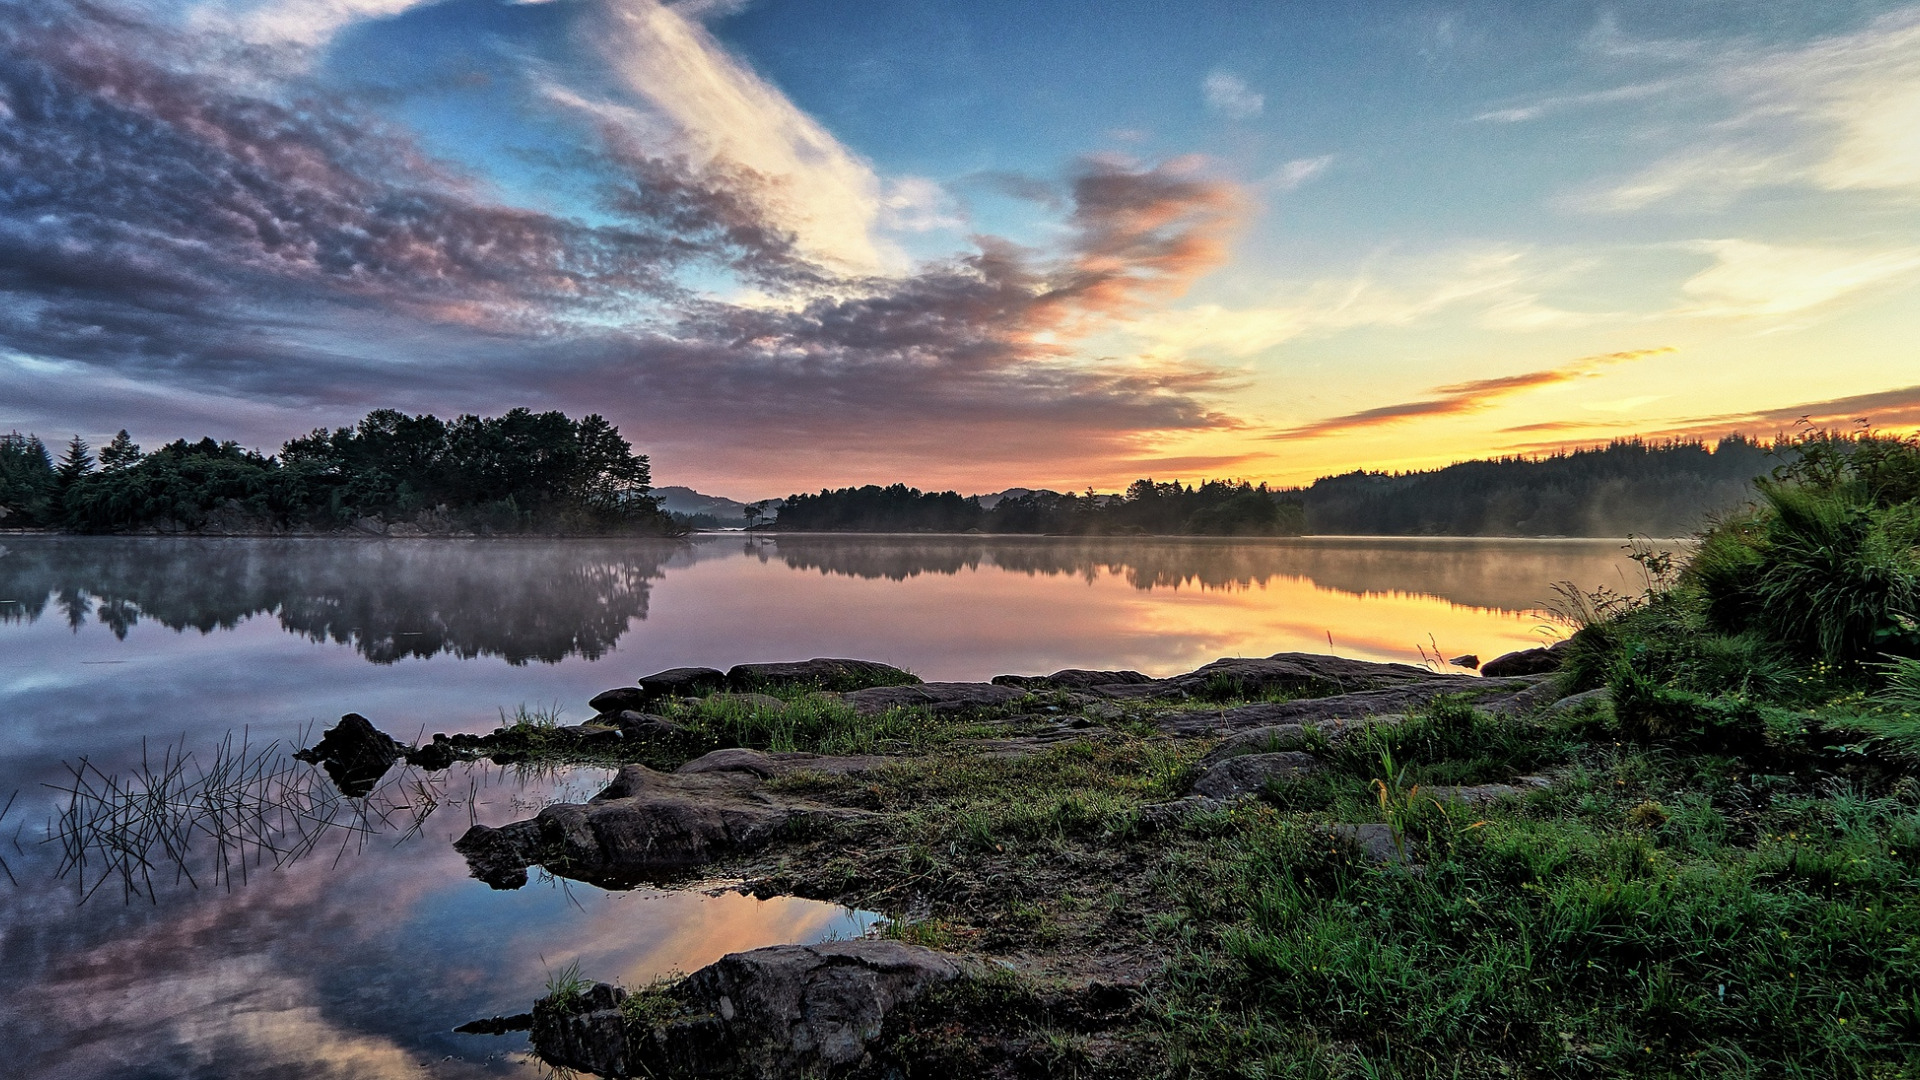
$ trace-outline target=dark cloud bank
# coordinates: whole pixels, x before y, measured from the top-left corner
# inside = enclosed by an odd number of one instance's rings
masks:
[[[57,365],[0,365],[0,391],[16,421],[198,428],[212,402],[232,401],[240,433],[266,443],[379,403],[445,412],[525,403],[604,411],[641,444],[745,474],[771,454],[807,450],[848,463],[942,459],[964,442],[971,461],[1060,461],[1122,456],[1140,432],[1230,425],[1207,401],[1224,383],[1209,370],[1102,369],[1070,362],[1059,343],[1180,290],[1219,261],[1238,208],[1234,189],[1181,168],[1082,161],[1060,197],[1072,239],[1048,254],[981,237],[975,251],[901,277],[845,280],[814,264],[759,210],[765,179],[723,164],[696,169],[611,126],[593,133],[580,166],[599,181],[596,224],[496,203],[476,182],[424,156],[403,132],[267,51],[209,55],[207,45],[79,0],[0,1],[0,347]],[[696,295],[681,285],[685,273],[721,274],[796,303],[770,308],[737,306]]]

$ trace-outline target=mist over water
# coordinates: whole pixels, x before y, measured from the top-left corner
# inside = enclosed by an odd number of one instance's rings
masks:
[[[1554,581],[1637,589],[1637,569],[1611,541],[1227,540],[716,535],[684,542],[175,540],[6,536],[0,559],[0,803],[20,792],[0,827],[0,853],[18,884],[0,883],[0,1026],[22,1074],[83,1077],[540,1075],[515,1052],[521,1041],[451,1034],[464,1020],[525,1010],[553,972],[578,959],[587,976],[634,984],[747,947],[861,932],[871,918],[808,902],[541,886],[499,894],[472,880],[448,844],[474,820],[498,824],[599,790],[602,770],[526,773],[481,766],[391,780],[386,824],[329,838],[293,860],[258,853],[243,875],[182,881],[164,872],[139,896],[106,886],[82,903],[78,875],[59,877],[60,845],[45,843],[77,766],[120,777],[169,748],[204,765],[234,732],[276,760],[350,710],[406,741],[434,731],[485,731],[522,703],[586,719],[588,696],[660,668],[839,655],[898,663],[929,679],[969,679],[1088,666],[1173,674],[1222,656],[1304,650],[1419,663],[1421,649],[1490,656],[1541,641]]]

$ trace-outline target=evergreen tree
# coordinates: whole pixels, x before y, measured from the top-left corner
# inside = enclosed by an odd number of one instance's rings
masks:
[[[137,464],[143,456],[140,447],[131,441],[128,431],[123,428],[116,435],[99,453],[99,464],[104,472],[113,473]]]
[[[94,469],[95,462],[87,443],[76,434],[71,440],[57,467],[59,482],[62,489],[67,488]]]

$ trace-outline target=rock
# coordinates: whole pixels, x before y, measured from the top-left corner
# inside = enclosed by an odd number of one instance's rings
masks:
[[[472,875],[498,889],[514,889],[526,884],[528,867],[541,866],[555,874],[612,889],[669,878],[725,856],[757,849],[777,838],[788,825],[801,821],[834,822],[863,818],[865,811],[813,805],[767,793],[762,786],[766,776],[805,770],[848,773],[876,767],[877,758],[826,758],[807,754],[762,754],[751,750],[717,751],[668,775],[637,764],[623,767],[609,786],[586,804],[552,804],[535,817],[495,828],[475,824],[453,846],[467,858]]]
[[[1295,751],[1278,752],[1250,754],[1228,758],[1211,767],[1193,785],[1192,794],[1208,798],[1221,799],[1259,792],[1268,782],[1302,777],[1322,764],[1313,754]]]
[[[719,689],[725,684],[726,675],[717,669],[702,667],[679,667],[661,671],[638,680],[638,687],[648,695],[647,703],[667,697],[686,697],[701,696]]]
[[[1139,685],[1156,683],[1160,681],[1139,672],[1130,670],[1106,671],[1079,669],[1066,669],[1047,676],[1000,675],[990,681],[995,685],[1010,686],[1032,690],[1053,689],[1082,689],[1120,685]]]
[[[378,515],[361,517],[354,522],[354,528],[359,531],[371,535],[385,535],[387,530],[386,524]]]
[[[642,688],[636,686],[612,688],[599,694],[589,700],[588,705],[598,713],[616,713],[627,710],[642,711],[655,698]]]
[[[762,778],[769,778],[776,774],[776,764],[769,755],[761,751],[745,748],[729,748],[714,751],[681,765],[675,772],[682,775],[729,772],[746,772]]]
[[[1455,801],[1470,804],[1491,803],[1507,797],[1521,795],[1551,787],[1551,781],[1545,777],[1524,775],[1511,784],[1494,784],[1422,787],[1419,793],[1445,803]]]
[[[1231,735],[1211,751],[1200,763],[1202,768],[1209,768],[1230,758],[1246,755],[1296,751],[1307,745],[1305,725],[1296,723],[1285,723],[1254,728]],[[1379,717],[1376,722],[1386,721],[1391,718]]]
[[[1425,669],[1404,664],[1370,662],[1319,654],[1281,653],[1265,658],[1225,658],[1165,682],[1200,698],[1260,697],[1274,694],[1301,697],[1350,693],[1408,683],[1467,678],[1463,676],[1439,676]]]
[[[912,685],[875,687],[843,694],[842,700],[860,714],[881,713],[893,708],[925,708],[935,713],[948,713],[976,709],[1001,707],[1026,698],[1030,692],[1017,687],[984,683],[921,683]]]
[[[576,748],[585,750],[598,749],[605,749],[617,746],[622,742],[622,732],[617,728],[586,724],[562,726],[556,729],[556,733],[571,737]]]
[[[784,713],[789,707],[788,703],[770,695],[759,693],[739,693],[727,692],[713,694],[703,699],[703,705],[710,707],[720,707],[734,709],[748,713],[768,713],[775,714]]]
[[[1606,687],[1600,687],[1554,700],[1547,710],[1549,715],[1558,715],[1611,703],[1611,690]]]
[[[553,1065],[595,1073],[605,1077],[623,1077],[631,1075],[627,1022],[621,1005],[628,995],[623,989],[598,982],[580,993],[577,999],[560,1002],[548,997],[535,1004],[531,1018],[529,1041],[539,1054]]]
[[[921,683],[919,678],[904,670],[878,662],[853,659],[815,658],[807,661],[735,665],[725,676],[725,687],[732,690],[751,691],[773,687],[830,691],[855,691],[867,688]]]
[[[406,751],[405,756],[409,764],[427,771],[440,771],[449,768],[458,758],[455,747],[444,733],[436,733],[427,745]]]
[[[326,731],[315,746],[296,752],[296,759],[322,766],[344,796],[360,797],[370,793],[389,767],[405,753],[394,739],[376,729],[364,716],[350,712],[334,727]]]
[[[595,719],[602,723],[609,722],[620,730],[623,737],[630,740],[641,739],[668,738],[679,734],[684,730],[680,725],[659,715],[635,711],[628,709],[608,716],[603,714]]]
[[[1479,668],[1479,657],[1475,654],[1466,654],[1458,657],[1452,658],[1447,661],[1450,665],[1471,669]]]
[[[1538,681],[1489,710],[1519,716],[1533,715],[1562,697],[1557,676],[1553,675],[1532,676]]]
[[[863,1063],[892,1011],[968,974],[959,958],[893,940],[862,940],[807,945],[783,945],[727,955],[663,992],[669,1006],[652,1026],[615,1026],[625,994],[597,986],[583,995],[576,1009],[563,1013],[537,1006],[531,1042],[551,1063],[614,1075],[631,1074],[753,1078],[757,1080],[838,1073]]]
[[[1409,838],[1403,838],[1402,844],[1396,844],[1391,826],[1383,823],[1370,824],[1339,824],[1321,827],[1316,831],[1334,842],[1348,844],[1369,861],[1378,864],[1405,863],[1410,861],[1416,853],[1415,843]]]
[[[1567,641],[1562,641],[1551,646],[1510,652],[1490,661],[1481,668],[1483,675],[1497,677],[1508,677],[1540,674],[1557,671],[1563,662]]]
[[[466,1034],[499,1035],[528,1030],[532,1027],[533,1017],[531,1013],[521,1013],[508,1016],[496,1016],[474,1020],[455,1027],[453,1032]]]

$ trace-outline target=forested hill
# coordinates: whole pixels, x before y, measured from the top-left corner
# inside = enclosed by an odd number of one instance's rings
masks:
[[[1392,474],[1359,471],[1321,479],[1306,488],[1283,493],[1304,504],[1307,532],[1318,534],[1393,535],[1454,535],[1679,536],[1699,530],[1709,515],[1743,505],[1753,498],[1752,480],[1783,463],[1771,445],[1733,435],[1711,448],[1701,442],[1647,443],[1635,439],[1541,458],[1511,458],[1469,461],[1432,471]]]
[[[652,496],[649,462],[597,414],[575,420],[559,412],[534,413],[522,407],[497,417],[461,416],[453,420],[377,409],[351,428],[321,429],[288,442],[273,457],[207,437],[195,444],[182,439],[146,454],[122,431],[97,454],[76,436],[57,460],[39,438],[0,434],[0,527],[52,528],[88,532],[126,531],[252,533],[356,531],[384,535],[674,533],[683,529],[660,511]]]

